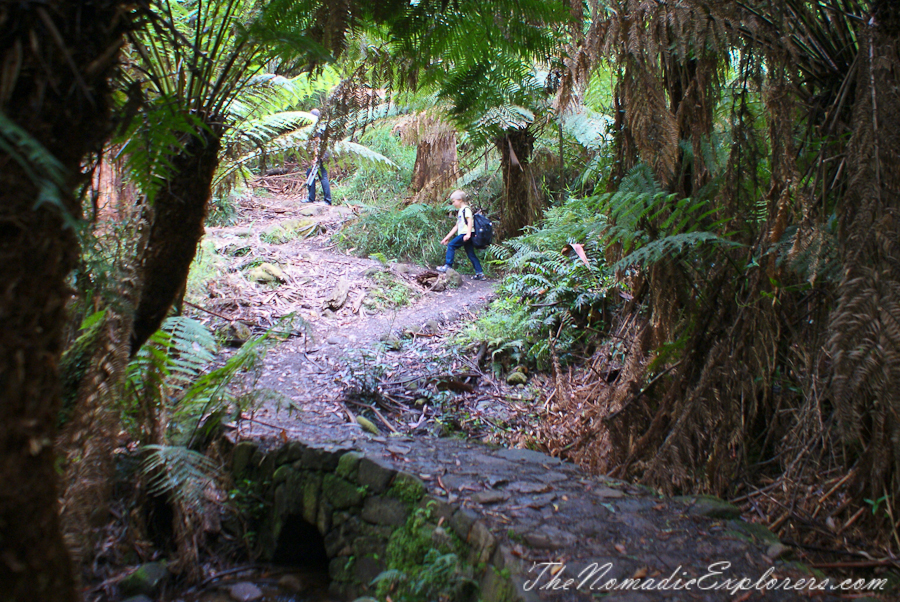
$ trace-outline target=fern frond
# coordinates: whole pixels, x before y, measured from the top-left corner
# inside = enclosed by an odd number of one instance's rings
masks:
[[[204,490],[208,484],[218,478],[219,468],[217,464],[204,455],[184,447],[165,445],[148,445],[143,448],[146,453],[141,465],[141,472],[146,480],[146,489],[149,494],[158,496],[165,495],[173,502],[189,508],[196,508],[202,504]]]
[[[612,269],[617,271],[634,266],[647,266],[665,259],[674,259],[687,250],[699,249],[703,245],[714,245],[730,247],[739,247],[744,245],[727,240],[708,232],[688,232],[662,238],[648,243],[627,255],[613,265]]]

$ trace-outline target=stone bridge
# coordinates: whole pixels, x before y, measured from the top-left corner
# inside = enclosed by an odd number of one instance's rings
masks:
[[[790,560],[790,551],[768,529],[742,521],[739,510],[717,499],[705,497],[667,499],[646,488],[589,475],[573,465],[527,449],[496,449],[451,439],[376,439],[355,441],[353,448],[292,442],[267,450],[254,442],[238,442],[233,455],[234,474],[260,482],[271,509],[259,533],[263,558],[279,564],[327,564],[334,594],[347,599],[413,587],[427,600],[449,593],[451,599],[491,602],[546,600],[594,600],[601,592],[609,600],[634,602],[672,600],[801,600],[801,594],[783,590],[759,593],[748,585],[762,579],[810,579],[810,571]],[[736,589],[742,578],[749,589]],[[718,584],[722,590],[703,589]]]

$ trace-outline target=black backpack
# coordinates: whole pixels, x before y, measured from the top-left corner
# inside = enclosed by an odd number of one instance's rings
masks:
[[[472,239],[475,248],[479,249],[483,249],[489,246],[492,242],[493,230],[493,226],[490,220],[482,214],[478,213],[473,216],[474,235]]]

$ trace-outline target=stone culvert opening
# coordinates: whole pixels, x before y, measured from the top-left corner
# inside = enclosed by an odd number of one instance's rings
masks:
[[[295,568],[327,574],[329,561],[323,538],[316,526],[309,523],[299,514],[291,514],[285,518],[277,540],[274,553],[271,560],[274,565]]]

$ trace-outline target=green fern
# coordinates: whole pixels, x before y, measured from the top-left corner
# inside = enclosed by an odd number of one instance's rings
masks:
[[[205,455],[184,447],[168,445],[148,445],[143,448],[145,455],[140,469],[144,478],[147,493],[154,496],[166,496],[172,502],[184,508],[198,508],[205,502],[204,491],[208,484],[217,479],[219,475],[219,466]]]
[[[437,263],[443,254],[443,248],[439,242],[451,225],[444,211],[432,206],[421,204],[412,204],[400,210],[390,206],[365,206],[358,221],[346,227],[336,235],[336,240],[340,248],[347,249],[354,248],[356,254],[366,257],[381,254],[385,256],[428,265]]]

